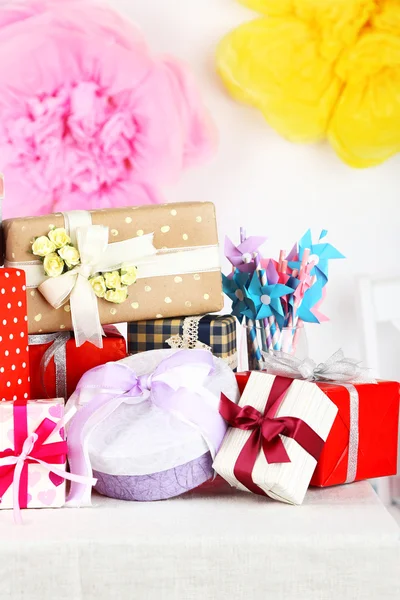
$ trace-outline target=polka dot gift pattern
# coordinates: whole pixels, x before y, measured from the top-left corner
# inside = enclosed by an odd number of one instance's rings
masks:
[[[0,269],[0,401],[29,398],[30,392],[27,313],[26,300],[25,274],[23,270],[11,269]]]

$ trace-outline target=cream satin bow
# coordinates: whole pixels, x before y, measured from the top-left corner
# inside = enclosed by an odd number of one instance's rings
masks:
[[[108,227],[99,225],[93,225],[86,227],[77,227],[76,232],[77,245],[82,263],[69,271],[58,277],[47,279],[37,287],[41,293],[50,305],[57,309],[61,307],[69,300],[71,309],[72,323],[77,347],[88,341],[101,349],[103,331],[100,321],[97,298],[89,281],[89,277],[98,272],[117,270],[123,265],[134,266],[143,258],[155,255],[157,251],[153,244],[153,234],[143,236],[112,244],[108,244]],[[121,262],[121,257],[125,258]]]

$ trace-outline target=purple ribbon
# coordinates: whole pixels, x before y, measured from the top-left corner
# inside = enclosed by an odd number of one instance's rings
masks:
[[[85,390],[95,392],[95,396],[79,410],[71,422],[68,434],[68,455],[71,471],[83,476],[91,476],[92,472],[88,448],[88,442],[90,435],[96,426],[110,415],[123,403],[137,404],[150,398],[153,404],[162,409],[170,412],[199,431],[206,442],[213,458],[221,445],[227,426],[218,409],[218,402],[214,395],[204,387],[204,383],[214,370],[213,355],[207,350],[194,349],[178,351],[160,363],[153,373],[138,376],[124,363],[108,363],[95,368],[83,375],[70,402]],[[91,486],[72,482],[68,502],[70,506],[90,505]]]

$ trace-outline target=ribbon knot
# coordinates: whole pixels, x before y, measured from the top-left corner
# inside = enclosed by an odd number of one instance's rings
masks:
[[[31,433],[26,439],[23,444],[21,453],[20,454],[17,458],[18,461],[25,462],[29,457],[34,448],[35,444],[36,443],[38,439],[38,435],[35,433]]]
[[[78,274],[86,279],[90,279],[89,278],[92,273],[92,266],[89,264],[81,264],[77,269]]]

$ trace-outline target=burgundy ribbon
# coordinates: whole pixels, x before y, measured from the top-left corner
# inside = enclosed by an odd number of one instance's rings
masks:
[[[288,463],[290,459],[284,446],[281,435],[294,439],[317,461],[324,446],[324,440],[304,421],[296,417],[283,416],[274,417],[287,391],[294,379],[276,376],[274,381],[263,414],[249,404],[241,408],[222,394],[220,405],[220,413],[230,426],[236,428],[252,432],[239,455],[234,468],[234,474],[237,480],[255,494],[266,495],[264,491],[253,482],[252,472],[260,450],[262,450],[268,463]]]
[[[58,425],[50,419],[45,418],[40,424],[34,432],[37,436],[34,446],[30,453],[31,458],[36,458],[50,464],[64,464],[66,460],[67,448],[67,442],[63,441],[46,444],[44,444]],[[13,403],[14,435],[14,450],[8,449],[0,452],[0,458],[11,457],[19,457],[23,450],[23,446],[28,436],[27,409],[27,400],[18,400]],[[27,508],[28,498],[28,465],[35,462],[34,460],[27,458],[24,463],[21,475],[19,490],[19,508]],[[13,482],[14,472],[16,464],[0,466],[0,503],[4,494]]]

